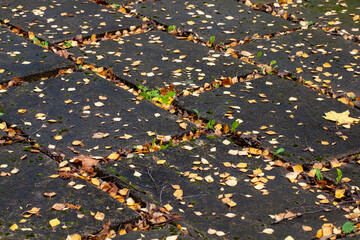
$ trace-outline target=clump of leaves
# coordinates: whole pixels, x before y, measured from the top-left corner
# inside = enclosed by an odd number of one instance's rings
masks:
[[[211,119],[213,120],[210,120],[207,124],[207,129],[213,129],[213,127],[215,124],[215,120]]]
[[[139,91],[139,95],[145,98],[146,100],[151,101],[156,101],[162,103],[168,104],[169,102],[176,94],[174,91],[167,91],[166,94],[162,95],[160,89],[155,89],[149,90],[149,88],[140,84],[138,86]]]

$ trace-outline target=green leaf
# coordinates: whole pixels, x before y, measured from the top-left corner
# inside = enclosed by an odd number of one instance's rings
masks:
[[[354,230],[355,226],[354,224],[348,221],[349,222],[346,222],[342,227],[342,231],[343,229],[344,233],[348,234],[352,232]]]
[[[210,120],[207,124],[207,129],[212,129],[215,124],[215,120],[211,119],[213,120]]]
[[[210,44],[213,44],[215,41],[215,36],[211,36],[210,39]]]
[[[0,112],[0,116],[3,116],[5,114],[2,112]]]
[[[239,126],[239,122],[237,121],[233,122],[233,123],[231,127],[231,133],[233,133],[235,129]]]
[[[319,180],[323,180],[323,177],[320,169],[315,168],[316,170],[316,174],[315,174],[318,179]]]
[[[341,180],[343,175],[342,176],[342,171],[341,170],[337,168],[336,171],[337,169],[337,177],[336,180],[338,184]]]
[[[199,119],[199,114],[198,110],[194,109],[193,110],[196,114],[197,115],[197,119]]]
[[[285,149],[284,148],[280,148],[272,155],[275,156],[280,153],[283,152],[284,152]]]

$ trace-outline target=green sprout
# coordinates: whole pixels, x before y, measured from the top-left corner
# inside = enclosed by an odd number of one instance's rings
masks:
[[[284,148],[280,148],[272,155],[274,156],[278,155],[280,153],[284,152],[285,149]]]
[[[196,114],[197,115],[197,119],[199,119],[199,114],[198,110],[194,109],[193,110]]]
[[[342,176],[342,171],[341,170],[337,168],[336,171],[337,169],[337,177],[336,180],[338,184],[341,180],[343,175]]]
[[[207,129],[213,129],[213,127],[215,124],[215,120],[211,119],[213,120],[210,120],[207,124]]]
[[[316,168],[315,167],[316,172],[315,175],[317,178],[317,179],[321,181],[322,179],[323,181],[323,177],[320,169]]]
[[[169,26],[168,27],[168,31],[169,33],[173,31],[174,30],[176,30],[176,26],[175,25],[171,25]]]
[[[240,123],[237,121],[233,122],[233,123],[231,127],[231,131],[229,132],[233,133],[235,129],[239,126]]]
[[[210,39],[210,44],[212,45],[215,41],[215,36],[211,36]]]

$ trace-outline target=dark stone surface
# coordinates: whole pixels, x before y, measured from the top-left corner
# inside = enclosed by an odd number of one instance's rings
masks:
[[[49,1],[45,0],[24,1],[20,0],[12,0],[10,1],[4,1],[0,2],[0,19],[4,21],[6,19],[11,22],[8,23],[16,27],[18,26],[27,31],[32,31],[38,37],[44,40],[54,43],[72,39],[77,35],[81,34],[85,37],[94,34],[103,34],[106,32],[112,32],[128,28],[131,26],[141,26],[140,20],[101,6],[91,1],[73,0],[62,0],[58,1],[54,0]]]
[[[209,41],[211,36],[215,36],[215,42],[219,44],[222,42],[226,44],[235,40],[241,40],[248,36],[253,36],[257,34],[261,36],[293,28],[295,28],[294,24],[288,21],[270,15],[260,11],[256,11],[242,4],[232,0],[211,0],[206,2],[199,0],[185,2],[180,0],[164,0],[160,1],[150,1],[146,3],[135,5],[134,6],[139,14],[144,15],[159,22],[169,26],[174,25],[182,30],[192,32],[199,36],[199,38],[205,41]]]
[[[19,78],[23,78],[27,80],[33,80],[37,75],[40,76],[46,73],[53,72],[60,69],[73,66],[74,64],[39,46],[37,46],[16,35],[5,28],[0,27],[0,83],[8,81],[15,77]]]
[[[198,234],[189,234],[196,239],[216,239],[216,235],[207,234],[209,228],[224,232],[228,239],[282,239],[290,235],[296,239],[308,239],[316,234],[303,231],[301,225],[307,225],[313,227],[314,231],[320,228],[323,223],[318,217],[325,214],[329,221],[346,222],[340,211],[336,212],[305,215],[300,218],[274,225],[269,225],[272,221],[269,215],[279,214],[292,209],[293,212],[302,212],[304,207],[309,210],[318,209],[316,194],[301,189],[298,185],[292,184],[285,178],[286,170],[279,168],[271,168],[268,161],[255,157],[242,156],[229,154],[229,150],[244,150],[231,143],[226,143],[226,139],[212,140],[205,138],[200,138],[194,141],[184,143],[177,147],[171,147],[153,154],[99,166],[101,171],[124,177],[140,190],[145,190],[154,200],[165,204],[169,204],[174,208],[173,212],[180,214],[183,218],[181,226],[186,226],[190,233],[194,232]],[[263,175],[259,174],[268,180],[263,189],[257,190],[252,186],[250,175],[258,168],[262,169]],[[234,194],[231,198],[237,205],[231,208],[222,203],[222,194]],[[183,197],[182,201],[176,199],[173,195],[174,191],[173,185],[178,185],[183,191]],[[225,184],[229,177],[236,179],[237,185],[232,187]],[[276,230],[271,236],[261,233],[267,227]],[[242,162],[248,164],[244,172],[234,166]],[[211,176],[214,181],[209,183],[203,179],[207,176]],[[234,213],[236,217],[230,218],[224,215],[228,213]],[[166,160],[164,165],[157,164],[157,160]],[[142,173],[140,177],[133,176],[135,171]],[[191,174],[204,178],[195,180]],[[228,162],[231,166],[225,167],[224,162]]]
[[[310,81],[322,88],[323,84],[328,85],[336,91],[342,91],[353,92],[357,95],[360,95],[360,67],[359,62],[360,52],[360,48],[359,44],[344,39],[340,36],[335,36],[328,34],[321,30],[307,30],[294,32],[283,36],[274,37],[269,40],[259,40],[234,47],[238,51],[249,51],[256,56],[260,51],[263,54],[258,58],[252,60],[266,64],[270,64],[271,61],[275,60],[279,71],[286,70],[296,75],[301,76],[307,81]],[[323,67],[324,63],[329,63],[332,67]],[[301,52],[308,54],[303,57]],[[353,68],[346,69],[347,65]],[[317,70],[317,67],[321,67],[323,69]]]
[[[345,31],[351,34],[359,36],[360,32],[359,23],[360,23],[360,19],[354,21],[353,17],[360,14],[360,9],[358,0],[348,0],[344,1],[332,0],[327,1],[319,0],[315,0],[309,1],[304,0],[300,1],[293,1],[293,4],[282,5],[279,7],[292,14],[297,18],[301,18],[315,23],[319,23],[320,26],[332,28],[337,26],[341,31]]]
[[[58,174],[58,165],[51,159],[43,155],[32,153],[26,150],[27,145],[21,144],[12,144],[14,145],[0,147],[1,169],[1,173],[9,173],[9,175],[1,176],[0,187],[0,235],[1,239],[65,239],[67,235],[75,234],[76,233],[84,236],[88,234],[94,234],[100,231],[105,223],[110,219],[112,227],[116,227],[123,223],[137,219],[137,213],[131,210],[102,191],[89,184],[83,180],[75,179],[75,185],[80,184],[86,185],[78,190],[68,185],[71,180],[64,180],[60,178],[50,178],[49,176]],[[56,203],[79,205],[82,206],[80,210],[68,208],[61,211],[53,210],[52,206]],[[97,221],[92,214],[96,214],[98,212],[105,213],[105,221]],[[28,213],[26,213],[34,207],[39,208],[39,216],[33,215],[27,217]],[[61,224],[53,228],[50,226],[49,221],[57,218]],[[18,224],[18,229],[13,231],[9,228],[14,224]],[[44,193],[51,193],[53,192],[57,195],[50,197],[44,196]],[[14,169],[18,169],[17,173],[11,173]],[[25,155],[27,156],[22,161],[21,158]]]
[[[85,62],[109,68],[113,68],[115,75],[135,85],[142,84],[150,88],[162,87],[166,87],[173,83],[176,89],[195,88],[202,86],[206,83],[210,83],[222,77],[228,77],[243,76],[251,73],[255,67],[228,56],[226,57],[221,53],[192,42],[183,40],[177,40],[175,36],[164,32],[156,31],[126,37],[116,41],[102,41],[100,45],[92,46],[88,45],[79,52],[79,49],[71,49],[70,52],[74,52],[76,56],[85,56]]]
[[[225,122],[229,127],[237,119],[243,120],[237,130],[244,132],[254,131],[260,135],[263,146],[273,152],[281,147],[285,149],[283,156],[286,160],[296,163],[302,163],[310,161],[329,159],[348,155],[359,151],[360,131],[360,124],[354,125],[347,129],[323,118],[327,112],[332,111],[339,113],[349,110],[350,116],[359,118],[359,113],[355,110],[334,99],[325,98],[324,96],[293,81],[281,79],[275,76],[268,76],[249,82],[235,84],[228,88],[222,88],[203,93],[199,97],[189,96],[180,99],[179,104],[183,107],[190,110],[195,109],[199,111],[200,116],[209,119],[214,119],[220,122]],[[339,137],[335,132],[339,132],[348,137],[346,141]],[[315,151],[303,151],[309,146]],[[228,111],[232,112],[231,116],[225,117]],[[291,97],[296,98],[296,101],[290,101]],[[321,141],[329,143],[324,146]],[[266,129],[260,128],[266,125]]]
[[[6,102],[4,109],[4,115],[0,118],[11,124],[15,124],[24,132],[47,147],[51,145],[64,151],[70,155],[74,155],[67,147],[74,147],[75,150],[87,155],[107,154],[116,151],[120,148],[125,149],[132,149],[134,145],[150,143],[159,135],[174,135],[184,130],[176,123],[177,117],[145,100],[137,101],[134,95],[99,77],[87,75],[83,73],[73,73],[73,74],[55,78],[18,87],[1,94],[1,102]],[[72,146],[74,140],[82,141],[84,146]],[[20,115],[17,109],[26,109],[26,113]],[[133,136],[128,139],[119,139],[126,134]],[[92,138],[95,133],[107,134],[97,136],[101,138]],[[62,135],[62,139],[57,141],[53,138],[58,135]],[[39,119],[40,112],[45,116],[43,120]],[[19,99],[27,99],[20,103]],[[73,100],[67,104],[66,100]]]

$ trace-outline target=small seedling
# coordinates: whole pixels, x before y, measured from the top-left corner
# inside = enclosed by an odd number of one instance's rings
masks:
[[[176,30],[176,26],[175,25],[171,25],[169,26],[168,27],[168,31],[169,33],[173,31],[174,30]]]
[[[285,149],[284,148],[280,148],[272,155],[274,156],[278,155],[280,153],[284,152]]]
[[[239,126],[240,123],[237,121],[233,122],[233,123],[231,127],[231,133],[233,133],[235,129]]]
[[[345,234],[349,234],[350,233],[354,230],[355,226],[353,223],[347,221],[344,225],[343,223],[342,230],[343,230]]]
[[[337,168],[336,171],[337,169],[337,177],[336,180],[338,184],[341,180],[342,178],[342,171],[341,170]]]
[[[313,21],[309,21],[308,24],[309,26],[313,24]]]
[[[207,124],[207,129],[213,129],[213,127],[215,124],[215,120],[211,119],[213,120],[210,120]]]
[[[262,54],[262,52],[258,52],[257,55],[257,56],[256,60],[260,59],[259,58]]]
[[[198,110],[194,109],[193,110],[196,114],[197,115],[197,119],[199,119],[199,114]]]
[[[323,177],[320,169],[316,168],[315,167],[316,171],[315,175],[319,181],[323,180]]]
[[[210,39],[210,45],[212,45],[215,41],[215,36],[211,36]]]
[[[276,67],[277,69],[278,65],[274,65],[278,62],[276,60],[272,60],[270,63],[270,66],[274,71]]]

